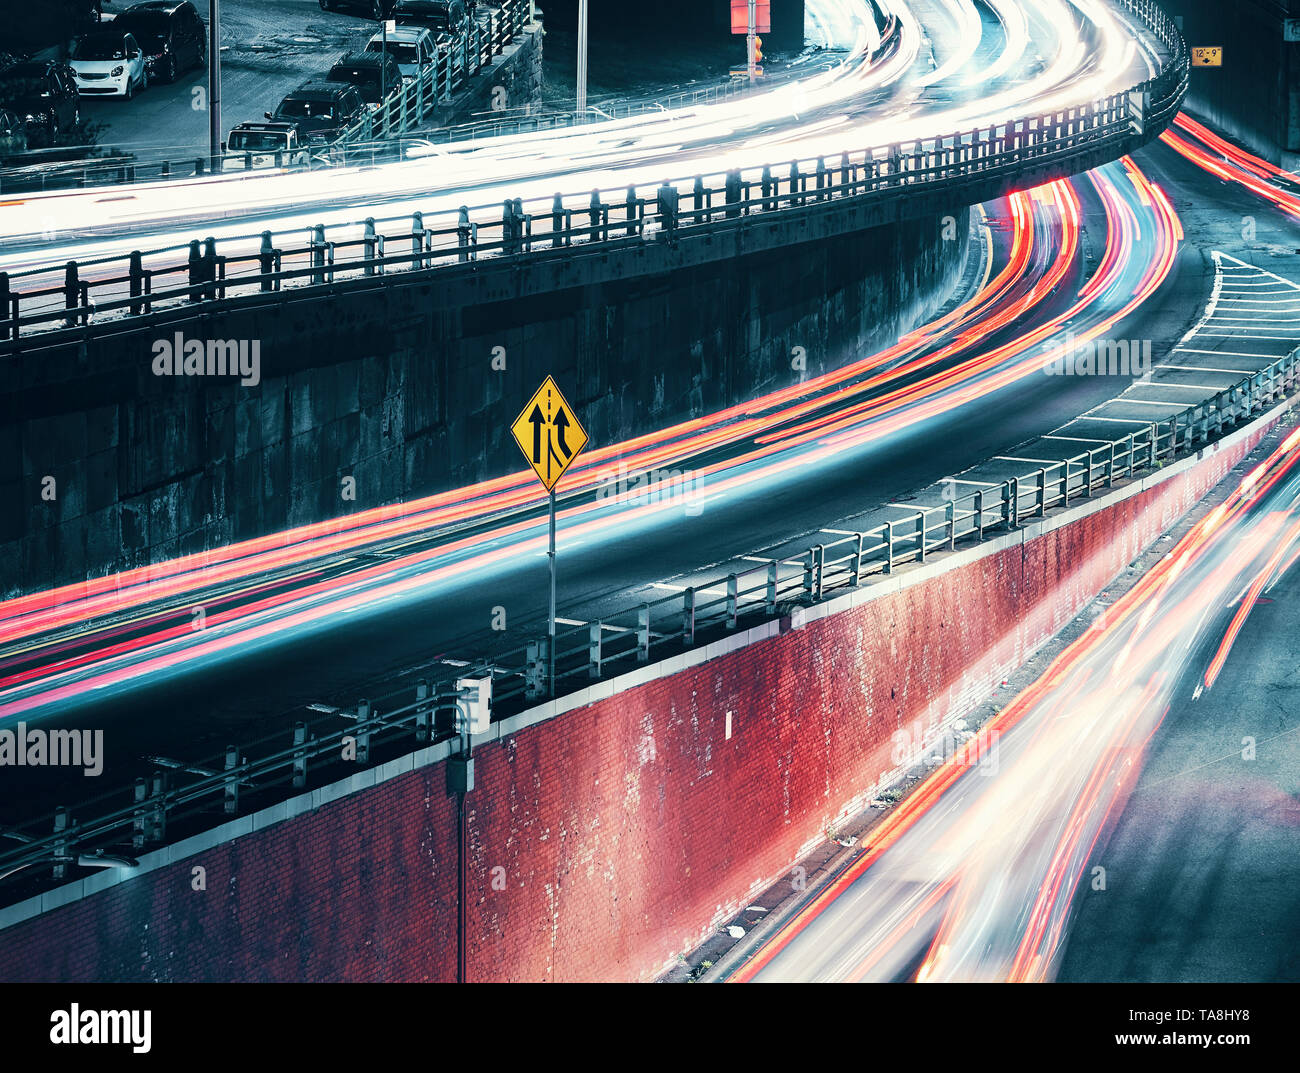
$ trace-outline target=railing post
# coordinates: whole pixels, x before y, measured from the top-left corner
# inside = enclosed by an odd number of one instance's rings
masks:
[[[216,242],[214,237],[210,236],[204,240],[203,267],[203,275],[205,284],[204,295],[209,300],[215,300],[217,296],[216,282],[217,278],[217,265]]]
[[[892,575],[895,562],[895,545],[894,522],[891,520],[886,523],[886,560],[884,573]]]
[[[1043,518],[1046,513],[1046,468],[1040,468],[1037,474],[1036,485],[1037,483],[1038,515]]]
[[[267,230],[262,233],[259,257],[259,266],[262,277],[260,288],[264,293],[273,290],[273,281],[271,277],[274,271],[275,257],[271,231]]]
[[[543,645],[537,641],[531,641],[527,643],[526,654],[525,677],[525,695],[527,699],[537,699],[545,695],[547,691],[547,663],[543,649]]]
[[[733,573],[728,578],[727,583],[726,628],[730,631],[738,627],[738,590],[739,580],[737,575]]]
[[[927,545],[928,511],[923,509],[918,512],[916,518],[918,558],[918,562],[925,564],[927,556]]]
[[[639,203],[634,186],[629,185],[626,192],[625,201],[625,215],[626,219],[625,232],[626,237],[633,237],[638,233]]]
[[[779,581],[779,563],[775,561],[768,564],[765,597],[765,612],[769,617],[775,615],[777,605]]]
[[[850,560],[850,587],[856,588],[860,585],[861,577],[863,541],[863,536],[860,532],[855,535],[853,549]]]
[[[948,534],[948,550],[951,551],[955,550],[956,542],[956,518],[955,501],[950,500],[945,505],[945,518]]]
[[[602,659],[602,635],[603,629],[601,623],[595,621],[589,625],[588,667],[589,677],[597,680],[601,675]]]
[[[372,277],[375,273],[375,261],[377,245],[376,225],[373,217],[369,217],[364,221],[363,240],[363,256],[364,262],[363,275]]]
[[[637,644],[637,662],[649,662],[651,641],[650,630],[650,606],[643,603],[638,609]]]
[[[694,587],[688,587],[683,594],[682,628],[683,634],[683,644],[687,647],[693,646],[695,642],[695,631],[696,591]]]
[[[79,320],[75,312],[80,304],[80,293],[79,270],[76,261],[69,260],[66,265],[65,270],[64,293],[65,307],[68,312],[64,322],[66,327],[73,327]]]
[[[559,249],[564,245],[565,210],[562,196],[558,191],[554,196],[551,216],[552,220],[552,248]]]
[[[982,542],[984,538],[984,491],[982,488],[976,491],[975,496],[976,528],[977,540]]]
[[[191,240],[188,253],[189,301],[198,302],[202,300],[203,294],[202,282],[203,275],[202,255],[199,240]]]
[[[426,232],[423,213],[417,210],[412,216],[411,244],[413,259],[410,266],[414,269],[421,269],[426,267],[425,251],[426,239]]]
[[[469,252],[471,232],[469,217],[469,209],[465,206],[461,206],[458,213],[457,236],[460,263],[467,263],[471,257]]]
[[[165,840],[166,820],[165,793],[166,783],[165,777],[162,773],[151,776],[150,799],[154,804],[149,817],[150,821],[148,834],[151,842],[160,843]]]
[[[657,207],[662,229],[661,234],[667,240],[671,240],[678,226],[679,192],[676,187],[666,183],[659,188],[657,196]]]
[[[5,322],[0,328],[0,340],[8,340],[11,336],[11,326],[7,323],[13,316],[12,308],[13,304],[8,273],[0,270],[0,320]]]
[[[432,705],[428,703],[432,691],[428,680],[422,679],[417,682],[416,689],[417,708],[415,721],[416,739],[418,743],[425,743],[431,740],[432,734]]]
[[[310,242],[312,254],[312,263],[313,269],[312,282],[316,285],[321,285],[325,283],[325,274],[324,270],[326,253],[325,229],[323,224],[318,224],[313,229]]]
[[[307,778],[307,758],[305,749],[306,737],[306,725],[302,722],[297,722],[294,727],[293,738],[294,747],[292,784],[294,789],[305,789]]]
[[[141,251],[132,251],[129,260],[130,292],[132,300],[130,310],[132,315],[140,315],[142,308],[142,302],[137,300],[141,298],[143,291],[144,274]],[[7,308],[7,302],[3,308]]]
[[[225,755],[225,771],[227,776],[223,788],[223,812],[227,815],[234,815],[238,813],[240,781],[239,777],[234,773],[238,765],[238,748],[232,745],[227,747]]]
[[[137,777],[134,782],[133,793],[134,808],[132,825],[133,829],[132,838],[132,847],[136,850],[143,849],[146,843],[148,831],[147,811],[144,805],[147,798],[147,781],[142,777]]]
[[[52,849],[56,862],[53,866],[52,872],[54,880],[62,880],[66,873],[66,865],[62,859],[68,856],[68,843],[66,837],[59,837],[66,833],[70,822],[70,813],[66,807],[61,806],[56,809],[53,826],[55,838]]]
[[[355,736],[356,744],[356,762],[361,765],[369,763],[369,750],[371,731],[368,724],[372,716],[372,710],[369,700],[360,700],[357,707],[357,732]]]

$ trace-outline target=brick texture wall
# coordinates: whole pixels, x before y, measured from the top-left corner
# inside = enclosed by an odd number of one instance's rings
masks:
[[[718,919],[782,873],[891,768],[891,735],[917,720],[928,726],[981,700],[1231,468],[1249,447],[1242,442],[1153,488],[1051,533],[953,568],[910,587],[528,729],[478,751],[477,790],[470,796],[469,971],[472,980],[645,980],[706,935]],[[0,980],[450,980],[455,978],[456,815],[441,766],[428,767],[0,931]],[[194,866],[206,869],[207,891],[190,888]]]

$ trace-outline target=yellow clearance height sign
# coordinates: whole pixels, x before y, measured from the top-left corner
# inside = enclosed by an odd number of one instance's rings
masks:
[[[1219,46],[1211,47],[1192,47],[1192,66],[1205,67],[1221,67],[1223,59],[1223,49]]]
[[[556,484],[588,442],[589,437],[552,378],[548,376],[511,427],[512,434],[539,479],[552,492]]]

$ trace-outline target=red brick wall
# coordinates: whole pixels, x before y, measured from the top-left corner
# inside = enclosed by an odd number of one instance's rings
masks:
[[[1069,526],[804,627],[533,727],[478,751],[477,790],[470,796],[470,977],[476,980],[648,979],[710,931],[711,922],[790,867],[797,855],[890,767],[891,734],[918,719],[932,725],[953,708],[973,704],[1060,627],[1243,456],[1243,443],[1158,486]],[[426,768],[0,931],[0,980],[450,980],[455,974],[456,813],[440,767]],[[206,867],[208,890],[191,891],[191,866]],[[496,868],[504,869],[505,890],[491,890]],[[731,740],[725,740],[726,712],[733,712]]]

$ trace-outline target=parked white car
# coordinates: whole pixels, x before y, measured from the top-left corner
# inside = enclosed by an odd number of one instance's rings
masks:
[[[74,73],[77,91],[81,95],[121,96],[130,99],[137,91],[146,87],[148,80],[143,52],[131,34],[113,30],[111,21],[80,38],[74,45],[71,58],[68,62]]]
[[[375,34],[366,46],[366,52],[380,53],[386,50],[389,56],[396,60],[404,79],[413,79],[419,77],[425,67],[433,63],[438,52],[434,36],[428,28],[412,26],[398,26],[387,34],[386,46],[383,34]]]

